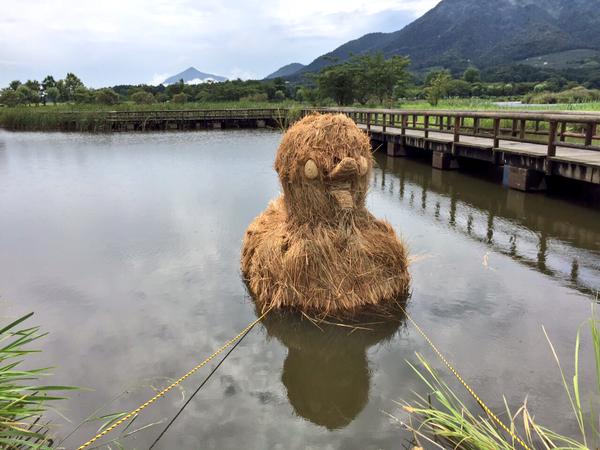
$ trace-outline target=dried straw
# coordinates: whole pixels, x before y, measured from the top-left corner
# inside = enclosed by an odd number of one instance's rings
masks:
[[[315,114],[306,117],[291,127],[284,136],[276,156],[275,167],[282,185],[283,195],[270,203],[266,210],[251,223],[244,238],[241,266],[249,288],[260,308],[290,308],[318,315],[340,315],[383,304],[403,296],[408,290],[410,279],[407,269],[408,263],[405,249],[388,223],[374,218],[365,207],[365,200],[373,164],[369,139],[349,118],[340,114]],[[313,160],[319,170],[316,178],[309,179],[304,171],[308,160]]]

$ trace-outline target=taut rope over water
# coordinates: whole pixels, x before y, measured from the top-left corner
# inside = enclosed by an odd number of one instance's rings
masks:
[[[220,354],[229,347],[241,339],[272,310],[269,308],[258,318],[249,324],[237,335],[228,341],[203,361],[197,365],[173,383],[161,391],[149,400],[130,412],[110,426],[96,435],[91,439],[79,446],[77,450],[82,450],[88,447],[101,438],[106,435],[125,422],[138,414],[144,409],[153,403],[196,372]]]

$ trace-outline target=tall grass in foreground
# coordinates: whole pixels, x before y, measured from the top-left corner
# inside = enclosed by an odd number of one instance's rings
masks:
[[[29,349],[29,345],[47,334],[40,332],[38,327],[25,328],[21,326],[33,313],[19,319],[0,329],[0,448],[10,450],[17,450],[33,448],[38,449],[46,449],[52,447],[52,440],[49,436],[49,424],[43,421],[42,416],[48,407],[48,403],[63,398],[53,395],[58,391],[70,390],[74,388],[63,386],[46,386],[37,384],[40,377],[48,374],[48,368],[31,369],[27,370],[21,368],[24,357],[38,351]]]
[[[409,363],[429,390],[428,398],[419,395],[415,403],[401,403],[402,408],[409,413],[411,420],[409,424],[402,424],[412,431],[418,446],[430,448],[476,450],[507,450],[522,449],[521,445],[501,429],[482,411],[475,412],[469,409],[456,393],[422,355],[417,354],[421,369]],[[523,439],[531,449],[597,449],[600,444],[600,407],[597,396],[600,395],[600,323],[593,311],[589,322],[595,366],[595,382],[590,397],[582,396],[582,383],[579,370],[581,334],[581,326],[576,335],[574,355],[574,373],[568,377],[563,369],[560,360],[550,339],[544,330],[550,349],[557,364],[565,392],[570,402],[573,418],[579,428],[579,435],[575,437],[563,436],[537,423],[527,406],[527,401],[515,412],[511,411],[504,398],[506,413],[503,420],[508,427]],[[413,418],[418,425],[412,425]]]

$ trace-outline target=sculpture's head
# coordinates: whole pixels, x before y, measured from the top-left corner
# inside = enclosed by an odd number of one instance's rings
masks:
[[[368,186],[368,178],[371,172],[373,163],[369,138],[351,119],[342,114],[314,114],[304,118],[295,124],[285,133],[276,156],[275,168],[279,175],[289,216],[300,221],[322,220],[329,221],[364,211],[365,199]]]

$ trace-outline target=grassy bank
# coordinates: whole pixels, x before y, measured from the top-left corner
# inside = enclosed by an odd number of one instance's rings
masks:
[[[523,104],[511,106],[494,101],[477,99],[451,99],[440,101],[438,105],[432,106],[425,101],[406,102],[400,105],[400,108],[405,109],[462,110],[479,110],[484,111],[488,110],[515,111],[575,111],[600,111],[600,102],[578,103],[548,104]]]
[[[106,113],[114,111],[157,111],[211,109],[288,109],[296,111],[304,107],[311,107],[312,105],[290,101],[274,103],[268,102],[260,102],[241,101],[235,102],[185,103],[181,104],[173,103],[163,103],[139,105],[132,103],[123,103],[112,105],[82,104],[64,104],[40,106],[34,106],[6,107],[0,108],[0,127],[8,130],[23,131],[68,131],[99,132],[106,131],[106,125],[105,121]],[[438,105],[432,106],[424,101],[414,101],[388,105],[369,104],[353,106],[368,108],[392,108],[412,110],[416,109],[433,110],[465,110],[486,111],[490,110],[517,111],[531,110],[540,111],[600,111],[600,102],[544,105],[534,105],[524,104],[513,106],[498,104],[492,101],[477,99],[454,99],[440,101]]]

